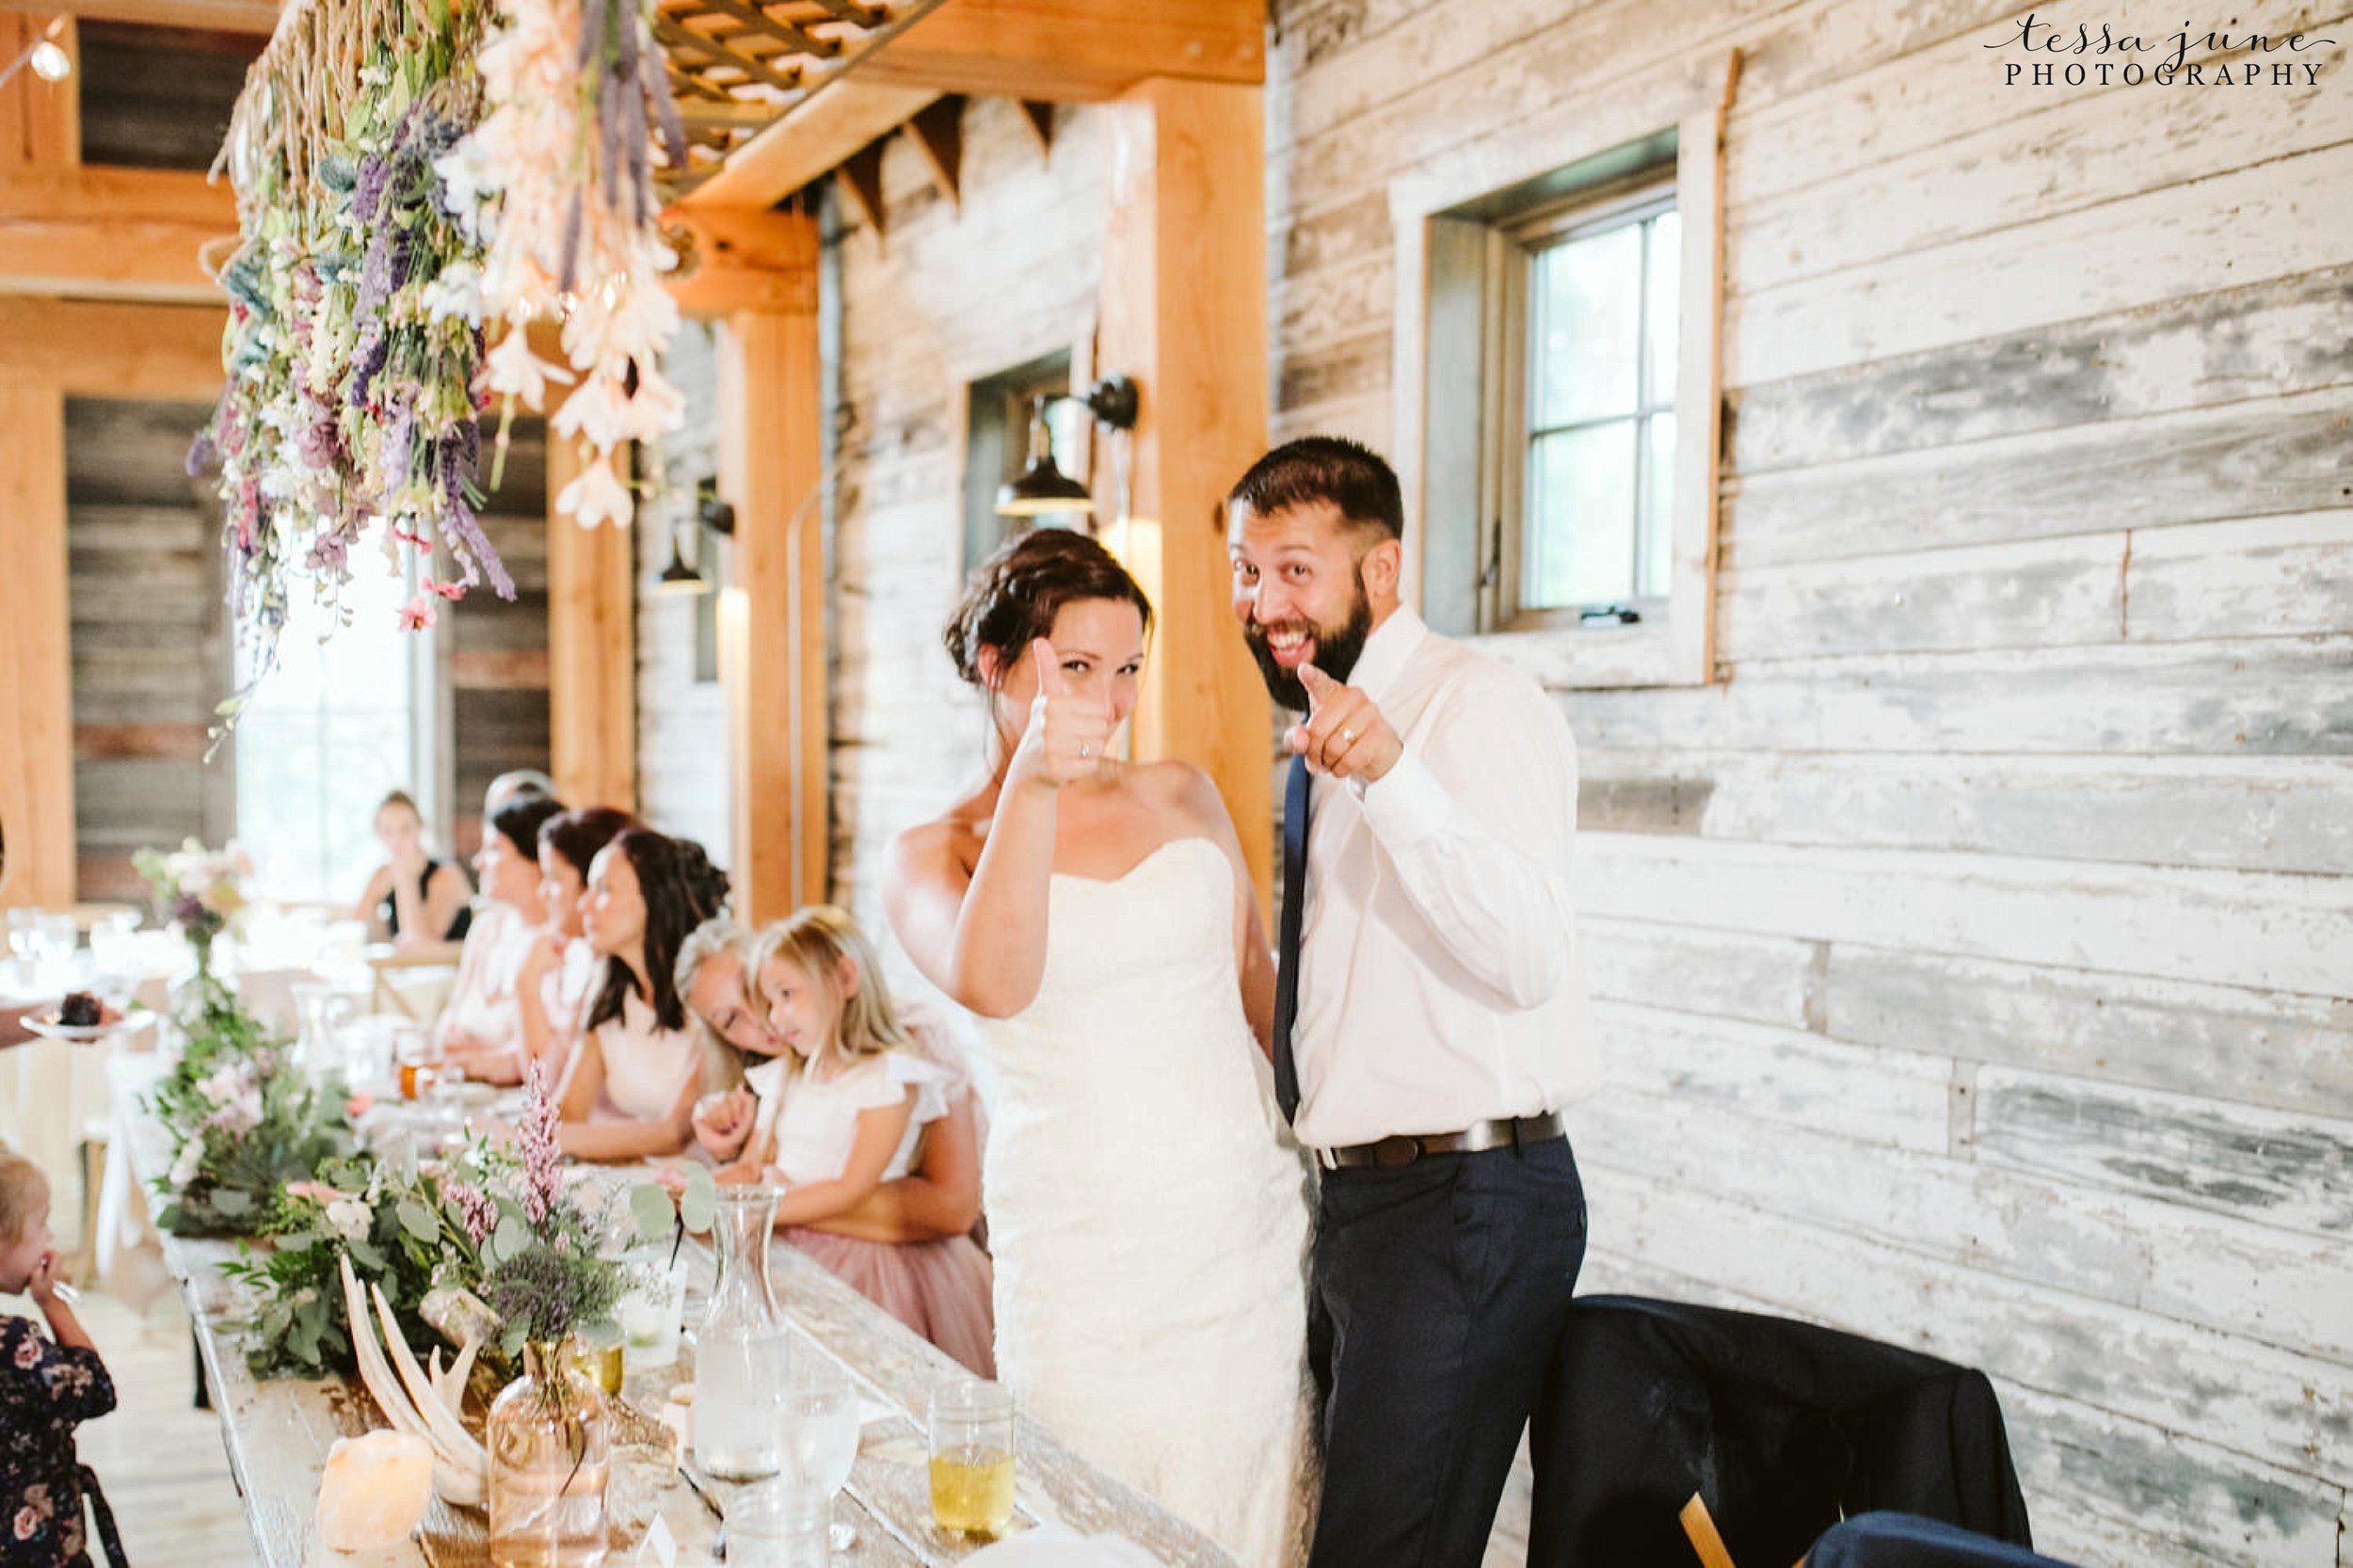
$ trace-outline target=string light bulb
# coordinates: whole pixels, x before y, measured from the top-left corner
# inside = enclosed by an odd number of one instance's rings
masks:
[[[54,40],[45,38],[36,43],[30,51],[29,63],[34,73],[44,81],[56,83],[66,80],[72,72],[72,59],[67,51]]]

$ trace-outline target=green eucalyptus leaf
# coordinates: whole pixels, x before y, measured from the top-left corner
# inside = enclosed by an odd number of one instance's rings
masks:
[[[642,1240],[650,1242],[667,1238],[678,1221],[678,1208],[667,1190],[653,1182],[632,1187],[629,1198],[632,1213]]]
[[[397,1214],[401,1224],[408,1233],[421,1242],[430,1243],[439,1240],[440,1232],[439,1224],[432,1213],[421,1203],[412,1198],[404,1198],[397,1204]]]
[[[680,1211],[688,1229],[696,1233],[709,1232],[715,1221],[716,1200],[716,1185],[707,1168],[696,1165],[689,1168],[686,1184],[680,1200]]]
[[[530,1229],[512,1215],[504,1217],[490,1239],[489,1250],[495,1262],[504,1262],[520,1254],[531,1242]]]

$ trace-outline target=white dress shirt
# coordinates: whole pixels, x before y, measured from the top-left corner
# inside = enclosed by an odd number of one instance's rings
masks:
[[[1300,983],[1293,1042],[1302,1096],[1294,1128],[1301,1144],[1321,1149],[1370,1143],[1391,1135],[1459,1132],[1483,1120],[1537,1115],[1564,1105],[1596,1086],[1601,1072],[1576,933],[1572,873],[1577,776],[1575,744],[1562,712],[1530,678],[1428,629],[1411,609],[1400,607],[1373,632],[1349,680],[1370,699],[1403,741],[1403,755],[1379,782],[1313,778]]]

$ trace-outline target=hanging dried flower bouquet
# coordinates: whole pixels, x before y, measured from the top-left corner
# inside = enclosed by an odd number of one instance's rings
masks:
[[[237,192],[241,240],[219,272],[232,302],[223,355],[229,378],[212,421],[190,452],[191,474],[217,464],[232,612],[250,652],[248,688],[221,706],[227,719],[269,668],[295,594],[338,605],[371,534],[398,568],[414,558],[418,591],[399,619],[415,629],[483,580],[509,599],[514,586],[479,522],[482,413],[494,403],[544,408],[549,381],[581,380],[552,424],[590,447],[589,471],[557,503],[585,524],[630,520],[633,508],[620,449],[674,429],[682,405],[660,366],[678,314],[660,279],[673,259],[656,226],[648,124],[663,125],[670,156],[683,159],[683,142],[642,0],[293,0],[242,93],[222,158]],[[560,322],[563,365],[535,354],[528,328]]]

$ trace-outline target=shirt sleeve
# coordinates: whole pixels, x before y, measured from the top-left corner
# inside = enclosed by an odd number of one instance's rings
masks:
[[[28,1318],[11,1317],[0,1320],[0,1407],[8,1412],[11,1427],[19,1421],[62,1420],[78,1424],[105,1415],[116,1407],[116,1392],[99,1353],[85,1348],[61,1346],[38,1331]]]
[[[1499,671],[1453,683],[1434,725],[1375,783],[1351,780],[1369,825],[1408,900],[1445,951],[1508,1006],[1525,1010],[1552,999],[1569,981],[1575,970],[1575,907],[1572,880],[1577,779],[1576,749],[1564,718],[1540,690]]]

